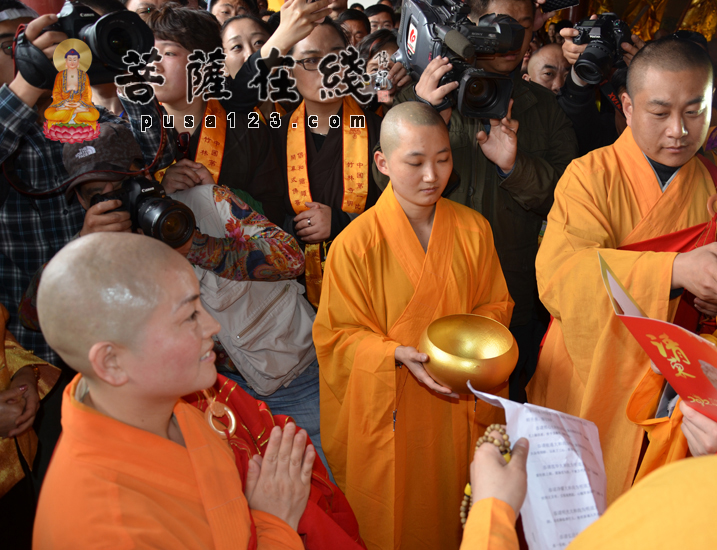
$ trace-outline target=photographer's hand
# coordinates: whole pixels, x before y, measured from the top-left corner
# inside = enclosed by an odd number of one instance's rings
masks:
[[[295,44],[307,37],[320,22],[332,12],[329,6],[331,0],[317,0],[311,3],[304,0],[287,0],[281,7],[281,15],[279,27],[261,48],[261,58],[268,58],[273,48],[277,48],[281,55],[286,55]]]
[[[440,105],[444,100],[445,96],[459,87],[459,82],[452,82],[439,86],[441,78],[451,70],[453,66],[447,57],[437,57],[431,61],[423,72],[415,88],[415,92],[417,96],[435,106]]]
[[[56,31],[41,32],[44,28],[56,23],[58,18],[56,14],[46,14],[30,22],[25,30],[26,38],[35,46],[41,50],[51,60],[57,45],[64,40],[68,38],[64,33]],[[10,90],[29,106],[33,107],[41,96],[46,91],[28,84],[19,71],[14,79],[9,85]]]
[[[84,236],[96,232],[131,232],[132,225],[129,212],[124,211],[116,212],[109,212],[122,206],[121,200],[112,200],[99,203],[89,208],[86,213],[83,226],[80,232],[80,236]]]
[[[400,90],[411,82],[411,78],[403,64],[398,62],[393,64],[389,71],[387,76],[393,85],[392,89],[388,91],[391,98],[390,105],[393,98]]]
[[[632,44],[624,42],[620,44],[624,52],[623,59],[628,67],[629,66],[635,54],[641,49],[645,46],[645,42],[638,36],[633,34],[631,37],[632,41]]]
[[[477,133],[476,138],[486,158],[497,165],[503,173],[507,173],[511,172],[514,166],[517,154],[517,133],[519,125],[518,121],[511,118],[511,114],[513,105],[513,99],[511,99],[509,105],[506,117],[501,120],[493,119],[490,120],[491,130],[489,134],[482,130]]]
[[[546,21],[552,18],[558,11],[553,11],[545,13],[540,9],[540,5],[544,4],[547,0],[537,0],[534,2],[535,8],[535,16],[533,28],[534,33],[544,27]]]

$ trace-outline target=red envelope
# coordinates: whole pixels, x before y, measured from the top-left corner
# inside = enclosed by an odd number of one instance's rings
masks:
[[[598,252],[603,280],[611,300],[615,312],[669,383],[686,404],[713,420],[717,421],[717,346],[697,335],[677,325],[663,321],[648,318],[627,291]]]

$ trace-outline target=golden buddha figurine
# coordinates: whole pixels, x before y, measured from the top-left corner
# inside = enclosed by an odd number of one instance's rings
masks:
[[[64,63],[60,63],[56,54],[55,64],[59,71],[56,77],[52,94],[53,101],[51,106],[45,110],[45,137],[63,142],[79,142],[96,138],[99,134],[99,112],[93,105],[90,81],[83,67],[87,67],[91,64],[91,53],[86,45],[78,40],[70,40],[74,43],[79,42],[84,48],[68,47],[75,44],[67,44],[68,49],[64,55]],[[83,49],[86,51],[81,55],[78,49]],[[58,50],[65,44],[68,40],[58,46]],[[90,59],[82,59],[88,55]]]

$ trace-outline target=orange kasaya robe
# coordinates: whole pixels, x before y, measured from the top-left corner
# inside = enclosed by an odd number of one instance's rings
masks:
[[[251,549],[300,550],[304,548],[299,535],[284,522],[271,514],[249,510],[232,451],[212,430],[199,410],[182,400],[177,401],[174,413],[184,439],[186,447],[146,431],[125,424],[102,414],[80,402],[87,385],[79,374],[64,391],[62,410],[63,433],[55,451],[40,494],[32,547],[38,550],[110,547],[116,548],[216,549],[237,550]]]
[[[715,191],[715,186],[705,165],[695,157],[682,167],[663,193],[651,166],[635,142],[629,127],[615,143],[573,161],[558,184],[544,239],[536,260],[537,275],[540,298],[554,318],[545,340],[535,375],[528,387],[528,398],[531,403],[565,412],[594,422],[599,430],[608,481],[608,504],[631,486],[635,477],[644,431],[637,423],[653,418],[663,383],[650,377],[650,359],[614,313],[602,281],[597,250],[650,318],[672,321],[680,298],[670,300],[672,265],[677,252],[618,250],[651,239],[674,233],[709,221],[707,200]],[[647,457],[646,468],[653,469],[669,456],[676,460],[683,451],[665,452],[665,445],[680,444],[674,427],[679,415],[661,420],[652,423],[671,424],[671,428],[654,431],[648,426],[654,457]],[[635,394],[631,405],[642,411],[640,417],[627,418],[626,411],[631,395],[643,378],[652,386]]]
[[[225,432],[233,452],[242,483],[246,482],[249,461],[255,455],[264,455],[271,431],[277,425],[284,427],[291,417],[283,415],[273,415],[264,402],[254,399],[233,381],[219,374],[217,380],[210,390],[193,394],[184,398],[187,402],[205,412],[213,399],[227,406],[235,416],[236,428],[234,433]],[[322,461],[317,458],[314,462],[312,476],[311,491],[308,502],[297,529],[306,550],[360,550],[365,548],[360,538],[356,519],[345,497],[338,487],[331,482]],[[214,425],[221,430],[228,428],[229,420],[225,417],[214,419]]]
[[[704,549],[717,547],[717,531],[714,527],[714,518],[717,511],[717,456],[686,459],[661,469],[630,490],[610,506],[603,516],[578,535],[564,550],[620,550],[682,548]],[[519,550],[519,543],[514,529],[515,515],[510,505],[496,499],[484,499],[474,504],[469,515],[461,550]]]
[[[418,383],[407,367],[396,368],[394,354],[398,345],[417,347],[422,333],[433,320],[452,314],[474,313],[495,319],[508,327],[513,307],[496,253],[489,223],[475,211],[446,199],[438,200],[427,253],[422,247],[389,184],[374,207],[361,214],[334,242],[327,260],[320,304],[313,332],[320,367],[322,444],[337,484],[344,491],[356,515],[363,540],[369,550],[453,550],[459,548],[461,533],[459,511],[475,441],[490,423],[501,421],[502,411],[467,396],[455,400],[442,397]],[[507,395],[507,385],[494,391]]]

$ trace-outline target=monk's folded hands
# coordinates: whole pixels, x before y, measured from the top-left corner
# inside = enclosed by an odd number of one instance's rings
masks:
[[[307,445],[307,434],[305,430],[296,431],[296,424],[288,423],[283,430],[279,426],[273,427],[264,457],[256,454],[249,463],[245,493],[250,509],[269,513],[281,519],[296,530],[300,519],[306,507],[309,495],[313,463],[316,456],[313,445]]]

